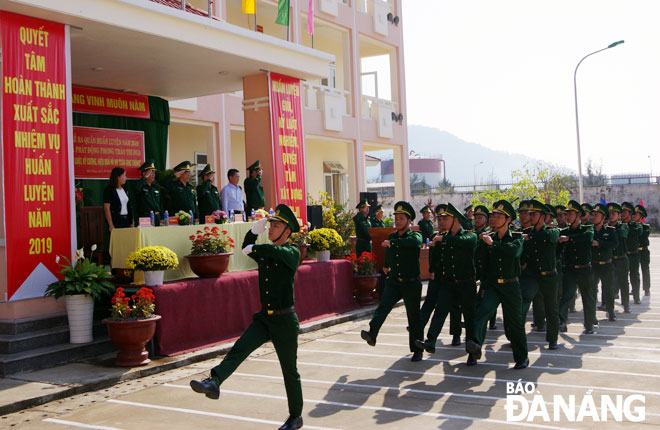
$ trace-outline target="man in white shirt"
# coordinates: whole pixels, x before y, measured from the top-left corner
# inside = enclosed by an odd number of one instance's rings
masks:
[[[229,183],[222,189],[220,197],[222,202],[222,208],[228,215],[231,210],[233,210],[235,214],[242,214],[244,209],[243,196],[242,188],[238,185],[240,180],[240,172],[236,169],[230,169],[228,172],[228,177]]]

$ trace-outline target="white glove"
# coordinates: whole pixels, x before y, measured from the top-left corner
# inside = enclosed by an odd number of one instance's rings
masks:
[[[246,255],[250,254],[254,245],[250,244],[251,245],[247,245],[244,249],[243,247],[242,252]]]
[[[267,218],[263,218],[255,223],[251,228],[251,232],[256,235],[260,234],[266,231],[267,227],[268,220]]]

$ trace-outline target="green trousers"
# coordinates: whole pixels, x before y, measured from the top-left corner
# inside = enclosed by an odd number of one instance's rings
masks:
[[[356,240],[355,248],[356,254],[358,257],[364,252],[372,252],[372,246],[370,241],[358,239],[359,240]]]
[[[639,251],[641,272],[642,274],[642,285],[645,292],[648,293],[650,292],[650,252],[647,246],[643,249]]]
[[[522,299],[520,285],[518,282],[514,282],[505,284],[499,284],[487,281],[482,281],[482,287],[484,291],[483,297],[478,297],[475,314],[474,329],[474,336],[472,340],[483,346],[486,335],[488,321],[496,310],[498,305],[502,303],[503,320],[505,333],[510,341],[516,363],[520,363],[528,357],[527,341],[521,314]]]
[[[584,323],[587,328],[592,328],[596,321],[596,300],[593,287],[593,282],[592,269],[590,268],[571,270],[564,268],[563,275],[563,285],[562,296],[559,307],[559,318],[562,323],[567,323],[569,306],[572,300],[575,296],[576,290],[579,289],[582,300],[584,316]]]
[[[614,285],[614,265],[610,263],[602,265],[600,264],[594,263],[592,270],[594,283],[594,291],[597,296],[598,284],[600,282],[602,286],[602,303],[610,316],[614,314],[614,298],[615,294]]]
[[[545,308],[544,297],[541,291],[538,291],[534,297],[532,301],[533,321],[536,327],[544,327],[546,324],[546,317]],[[525,313],[523,316],[523,321],[527,318]],[[555,305],[558,306],[558,302],[555,298]]]
[[[406,310],[409,330],[409,344],[411,352],[421,351],[415,344],[415,339],[422,339],[423,331],[420,321],[421,282],[400,283],[392,279],[388,278],[378,306],[369,324],[371,336],[376,339],[382,325],[394,306],[399,300],[403,299]]]
[[[433,344],[435,344],[445,322],[447,315],[451,313],[458,305],[464,321],[467,339],[472,339],[474,336],[474,319],[476,292],[476,281],[457,283],[444,279],[439,282],[438,297],[434,313],[427,334],[427,338]]]
[[[629,310],[629,284],[628,279],[629,275],[628,258],[624,256],[623,258],[613,260],[614,266],[614,286],[615,296],[617,292],[620,294],[621,303],[625,310]]]
[[[440,285],[440,281],[435,279],[429,280],[425,299],[420,310],[420,322],[422,331],[423,331],[431,316],[436,308],[438,297],[438,292]],[[450,334],[453,336],[460,336],[462,332],[461,323],[461,314],[460,303],[452,303],[452,307],[450,313]]]
[[[279,360],[283,375],[288,402],[289,414],[294,417],[302,416],[303,400],[300,376],[297,370],[297,356],[299,323],[297,315],[293,313],[285,315],[268,316],[261,312],[253,315],[253,321],[236,342],[232,348],[219,365],[210,370],[212,377],[220,384],[229,377],[252,352],[270,340],[273,344]]]
[[[639,252],[635,252],[631,254],[628,254],[629,270],[629,277],[635,302],[640,300],[640,257]]]
[[[557,275],[543,277],[539,276],[521,278],[522,302],[522,310],[521,317],[524,325],[525,319],[532,301],[540,294],[542,297],[543,313],[546,319],[546,341],[551,342],[557,342],[558,336],[559,316],[557,299],[558,279]],[[535,311],[538,303],[534,302]],[[523,281],[526,285],[522,286]]]

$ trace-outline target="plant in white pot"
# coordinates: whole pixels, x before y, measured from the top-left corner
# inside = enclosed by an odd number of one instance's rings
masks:
[[[71,343],[87,343],[92,341],[92,333],[94,301],[99,299],[104,295],[110,295],[114,290],[114,285],[108,280],[112,277],[104,267],[93,262],[89,259],[85,259],[83,249],[78,249],[72,260],[57,255],[56,260],[62,269],[58,272],[63,278],[49,285],[45,292],[45,296],[52,296],[56,299],[65,297],[69,326]],[[96,248],[95,244],[92,248],[92,253]],[[63,259],[66,263],[60,263]]]
[[[145,283],[148,286],[157,286],[163,284],[164,274],[165,270],[173,269],[177,267],[179,263],[177,254],[168,248],[163,246],[149,246],[140,248],[129,255],[126,260],[126,264],[129,269],[144,271]]]

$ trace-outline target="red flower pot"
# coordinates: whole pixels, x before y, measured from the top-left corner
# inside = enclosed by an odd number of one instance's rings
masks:
[[[101,322],[107,326],[110,339],[119,349],[118,353],[115,360],[115,365],[121,367],[133,367],[146,365],[151,362],[148,357],[148,353],[145,349],[146,343],[153,338],[156,328],[156,323],[162,316],[156,315],[148,319],[129,321],[120,321],[107,318]]]
[[[186,258],[187,259],[192,271],[201,278],[209,278],[218,277],[227,270],[230,256],[234,254],[231,252],[227,253],[202,255],[187,255]]]
[[[371,275],[353,275],[353,280],[354,292],[358,305],[365,306],[375,304],[374,293],[377,287],[380,274],[376,273]]]

